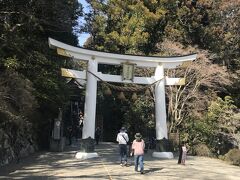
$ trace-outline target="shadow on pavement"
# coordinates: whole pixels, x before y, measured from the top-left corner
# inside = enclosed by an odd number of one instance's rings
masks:
[[[235,167],[214,159],[197,157],[190,157],[187,159],[186,166],[177,165],[177,159],[166,159],[164,160],[151,157],[153,151],[149,151],[144,157],[144,168],[145,170],[143,176],[134,171],[134,166],[133,157],[128,157],[128,165],[124,167],[120,167],[119,158],[118,145],[113,143],[101,143],[95,148],[100,157],[90,159],[82,160],[75,159],[75,153],[79,150],[79,146],[67,147],[64,152],[39,152],[21,160],[18,164],[13,163],[9,165],[0,168],[0,179],[43,179],[41,180],[50,179],[73,179],[102,180],[106,179],[123,180],[142,179],[146,180],[163,179],[192,179],[197,180],[206,179],[210,180],[221,179],[227,180],[240,179],[236,176],[239,172],[239,167]]]
[[[159,171],[165,168],[149,168],[149,169],[144,171],[144,174],[153,173],[154,172]]]

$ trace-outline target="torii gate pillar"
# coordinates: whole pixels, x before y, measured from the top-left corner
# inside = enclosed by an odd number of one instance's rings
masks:
[[[160,64],[161,65],[157,66],[155,73],[155,77],[156,77],[159,79],[164,78],[158,82],[155,87],[155,109],[156,127],[156,139],[161,139],[165,138],[168,139],[167,129],[166,118],[166,111],[165,106],[166,108],[165,97],[165,91],[164,74],[164,69],[162,65]]]
[[[174,68],[183,63],[186,62],[195,60],[197,55],[195,54],[173,57],[138,56],[117,54],[95,51],[89,50],[87,49],[74,47],[63,43],[53,39],[49,38],[49,44],[51,48],[56,48],[59,55],[61,55],[74,58],[74,59],[86,61],[88,62],[88,73],[85,71],[78,71],[74,70],[62,69],[62,75],[66,77],[76,78],[76,80],[81,79],[87,80],[86,91],[84,114],[84,122],[82,138],[86,139],[90,137],[94,139],[95,127],[96,97],[97,95],[97,78],[93,74],[97,75],[99,77],[103,80],[109,82],[127,83],[144,84],[151,84],[158,81],[155,88],[155,107],[156,129],[157,148],[153,155],[154,157],[165,158],[173,158],[173,154],[167,145],[169,145],[167,140],[168,138],[166,116],[166,108],[165,89],[165,85],[184,85],[184,81],[182,84],[181,78],[170,78],[164,77],[164,69],[169,69]],[[122,77],[118,75],[103,74],[100,72],[98,72],[98,64],[103,64],[118,65],[125,62],[134,64],[139,67],[149,67],[156,68],[154,77],[134,77],[133,81],[126,80],[122,80]]]
[[[156,68],[155,73],[155,77],[157,80],[162,79],[156,84],[155,89],[155,108],[156,128],[156,136],[157,142],[156,146],[160,151],[153,152],[152,156],[154,157],[163,158],[167,158],[172,159],[173,157],[173,153],[168,149],[167,148],[165,143],[164,145],[164,142],[168,142],[167,124],[166,119],[167,119],[166,114],[166,106],[165,87],[164,72],[164,68],[162,64],[160,63]],[[162,149],[158,147],[160,146],[163,148]]]
[[[95,127],[95,118],[96,106],[97,84],[97,80],[91,73],[87,73],[86,95],[85,98],[84,117],[82,137],[84,139],[90,137],[94,139]],[[96,61],[92,60],[90,61],[88,61],[88,71],[95,73],[96,73],[98,68],[98,64]]]

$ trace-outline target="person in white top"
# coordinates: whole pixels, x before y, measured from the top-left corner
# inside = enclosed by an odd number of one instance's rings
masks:
[[[120,165],[123,166],[125,165],[126,167],[127,163],[127,144],[129,140],[128,133],[127,135],[126,130],[123,126],[120,130],[121,131],[117,134],[117,138],[116,140],[119,144],[120,161]]]

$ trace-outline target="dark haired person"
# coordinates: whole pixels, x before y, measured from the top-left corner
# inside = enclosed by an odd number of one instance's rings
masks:
[[[128,133],[127,135],[126,130],[123,126],[120,130],[121,131],[117,134],[117,138],[116,140],[119,144],[120,160],[120,165],[122,166],[126,166],[127,164],[127,144],[129,140]]]
[[[100,138],[101,134],[101,130],[100,127],[97,127],[95,133],[95,137],[96,145],[100,144],[99,143]]]
[[[187,153],[187,149],[185,141],[184,143],[183,141],[179,147],[179,153],[178,164],[186,165],[185,164]]]

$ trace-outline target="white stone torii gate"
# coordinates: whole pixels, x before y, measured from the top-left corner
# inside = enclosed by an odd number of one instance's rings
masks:
[[[104,81],[111,82],[126,83],[147,84],[151,84],[158,81],[155,87],[155,107],[156,129],[156,139],[160,140],[164,138],[168,139],[167,127],[166,118],[167,120],[166,113],[165,90],[165,85],[184,85],[186,79],[180,78],[170,78],[164,77],[164,69],[169,69],[174,68],[180,65],[184,62],[191,61],[195,60],[197,55],[195,54],[173,57],[142,56],[132,55],[126,55],[102,52],[90,50],[82,48],[74,47],[53,39],[49,37],[49,46],[52,48],[57,49],[57,53],[61,55],[73,58],[73,59],[87,61],[88,63],[87,71],[80,71],[73,70],[67,69],[62,68],[62,75],[66,77],[70,77],[78,79],[87,79],[84,113],[84,122],[82,138],[86,138],[90,137],[94,138],[95,128],[96,97],[97,95],[97,83],[98,79],[92,74],[94,74],[99,77]],[[139,67],[155,67],[155,75],[151,77],[134,77],[133,81],[129,80],[122,80],[122,76],[116,75],[103,74],[100,72],[98,72],[98,64],[102,64],[119,65],[125,62],[132,63]],[[153,156],[158,157],[172,158],[173,156],[171,152],[154,152]],[[88,71],[92,73],[87,73]]]

